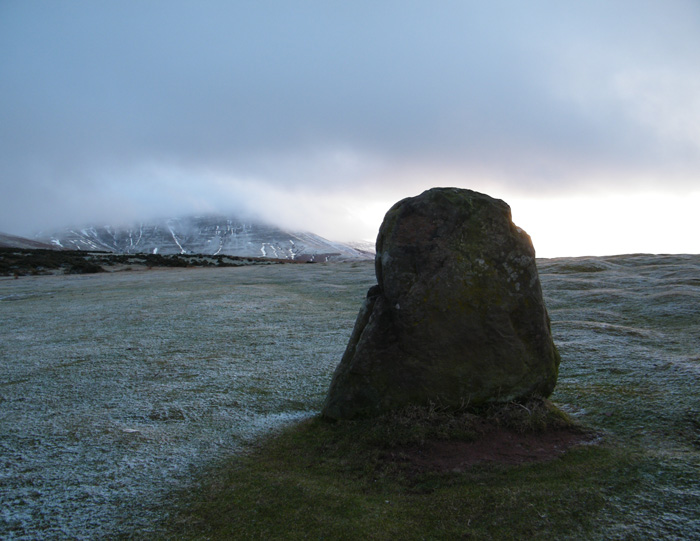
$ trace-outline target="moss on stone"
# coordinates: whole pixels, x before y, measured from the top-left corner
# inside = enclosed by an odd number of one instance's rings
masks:
[[[529,236],[511,223],[509,205],[483,194],[454,188],[437,188],[399,202],[390,209],[380,229],[377,242],[376,273],[378,281],[371,306],[366,303],[361,310],[350,343],[333,379],[324,410],[326,416],[338,418],[374,415],[409,404],[424,404],[437,399],[448,405],[477,404],[549,395],[555,386],[559,357],[553,343],[534,258],[534,250]]]

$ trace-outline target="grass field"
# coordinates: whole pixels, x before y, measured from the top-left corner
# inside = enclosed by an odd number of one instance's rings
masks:
[[[386,455],[396,443],[425,439],[413,426],[408,435],[387,434],[389,424],[340,423],[332,426],[316,419],[332,373],[344,349],[363,296],[374,281],[372,263],[155,270],[68,276],[43,276],[0,279],[0,458],[2,462],[0,536],[12,539],[127,537],[204,538],[416,539],[491,538],[690,539],[700,537],[700,282],[700,256],[623,256],[538,261],[555,340],[564,359],[552,401],[575,420],[602,435],[601,443],[578,447],[549,462],[514,465],[478,465],[452,472],[418,471]]]

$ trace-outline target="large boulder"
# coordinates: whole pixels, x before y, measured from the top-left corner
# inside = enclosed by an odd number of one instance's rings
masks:
[[[550,395],[556,382],[560,358],[551,337],[550,322],[542,296],[532,243],[528,235],[512,223],[510,207],[504,202],[470,190],[451,188],[434,188],[418,196],[397,202],[387,213],[379,231],[375,264],[378,284],[370,288],[360,311],[346,351],[334,375],[322,413],[326,418],[343,419],[372,416],[410,404],[438,403],[453,408]]]

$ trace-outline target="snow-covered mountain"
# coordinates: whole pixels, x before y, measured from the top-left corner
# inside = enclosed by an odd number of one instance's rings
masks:
[[[93,251],[108,251],[117,253],[200,254],[223,255],[321,261],[332,259],[367,259],[373,257],[373,253],[342,243],[330,241],[312,233],[291,231],[263,223],[243,221],[223,216],[194,216],[163,220],[123,227],[106,225],[81,227],[37,235],[37,239],[65,249]]]

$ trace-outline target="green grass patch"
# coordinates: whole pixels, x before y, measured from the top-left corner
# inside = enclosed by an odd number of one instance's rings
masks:
[[[548,403],[544,406],[530,403],[472,412],[451,413],[437,408],[413,408],[377,419],[331,423],[315,417],[264,440],[244,456],[218,462],[203,474],[197,487],[177,496],[163,537],[185,539],[559,539],[585,537],[600,527],[596,519],[610,497],[622,495],[634,484],[637,475],[633,455],[611,445],[582,445],[546,462],[511,465],[475,465],[459,471],[441,471],[417,467],[408,460],[401,460],[403,449],[421,450],[421,446],[437,441],[472,441],[497,428],[544,433],[551,430],[571,429],[570,421]]]

